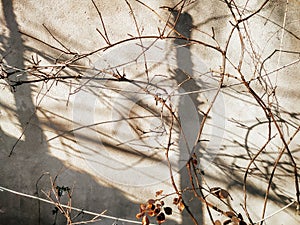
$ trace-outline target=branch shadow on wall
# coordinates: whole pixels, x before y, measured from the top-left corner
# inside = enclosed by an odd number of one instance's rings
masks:
[[[118,190],[112,187],[99,185],[93,178],[85,173],[69,168],[56,158],[52,157],[49,153],[49,148],[41,126],[44,122],[40,121],[37,115],[38,111],[33,101],[32,96],[34,85],[26,84],[16,88],[12,93],[16,108],[9,106],[4,97],[1,103],[1,114],[17,118],[15,126],[19,126],[24,133],[19,141],[18,134],[12,135],[0,127],[1,156],[0,160],[1,168],[0,182],[2,186],[25,193],[45,198],[46,196],[40,190],[48,191],[51,187],[50,176],[44,176],[39,180],[42,174],[48,173],[53,177],[57,175],[56,185],[74,188],[74,192],[72,198],[72,204],[91,211],[96,210],[100,213],[106,210],[109,215],[116,215],[121,218],[130,215],[132,220],[138,208],[134,203],[130,201]],[[58,216],[53,214],[54,206],[18,196],[10,193],[0,192],[1,209],[0,218],[1,223],[14,225],[15,224],[66,224],[66,218],[58,212]],[[21,35],[19,32],[18,25],[13,7],[13,1],[2,0],[3,12],[4,18],[8,31],[8,35],[1,35],[1,42],[4,44],[1,50],[2,60],[7,65],[15,67],[15,68],[4,68],[8,74],[16,68],[22,69],[25,61],[24,52],[29,49],[25,46]],[[26,73],[21,70],[9,76],[9,80],[27,79]],[[81,221],[92,218],[88,215],[81,214],[75,221]],[[96,224],[118,223],[118,221],[108,220],[102,220]],[[10,157],[7,156],[16,142],[17,144]]]
[[[8,151],[17,140],[17,138],[4,132],[0,126],[1,142],[1,163],[3,170],[0,176],[1,185],[29,193],[42,196],[40,192],[36,192],[36,183],[42,174],[48,172],[54,176],[58,173],[57,185],[70,187],[75,183],[74,189],[73,204],[91,210],[99,209],[99,213],[107,209],[109,214],[123,217],[134,216],[137,212],[138,207],[124,196],[128,193],[123,193],[116,188],[99,185],[94,178],[86,173],[67,168],[67,166],[59,160],[49,155],[49,142],[40,128],[41,126],[53,129],[58,133],[57,137],[63,142],[67,139],[72,142],[75,138],[69,134],[70,129],[57,121],[58,115],[53,112],[37,111],[32,99],[33,85],[24,85],[17,88],[13,95],[16,105],[16,110],[4,103],[0,103],[2,110],[15,114],[22,130],[25,130],[24,136],[18,143],[12,156],[8,158]],[[10,224],[52,224],[56,216],[51,214],[54,207],[40,203],[41,210],[37,202],[12,195],[0,193],[0,198],[7,204],[0,209],[5,213],[0,214],[1,221],[5,221]],[[2,1],[4,16],[10,33],[9,37],[2,37],[5,48],[1,54],[9,53],[5,58],[8,64],[24,69],[24,50],[35,51],[32,48],[25,46],[19,32],[11,1]],[[186,91],[198,90],[204,88],[191,79],[184,83],[188,75],[193,75],[193,65],[189,43],[179,39],[174,42],[177,46],[177,65],[178,69],[174,71],[174,76],[178,84]],[[230,169],[219,157],[244,158],[248,156],[233,156],[220,153],[213,163],[233,182],[228,184],[227,190],[238,185],[242,190],[242,174],[234,172],[245,168],[237,168],[234,163]],[[179,18],[175,27],[178,32],[186,37],[190,37],[193,25],[192,16],[184,12]],[[194,208],[198,220],[202,225],[203,219],[202,205],[196,200],[191,200],[192,196],[184,196],[189,202],[190,208]],[[103,142],[105,146],[111,148],[115,151],[140,156],[141,154],[119,146],[111,145],[111,142]],[[64,152],[64,148],[70,148],[73,156],[81,157],[81,152],[66,143],[61,149],[57,146],[50,146]],[[49,189],[49,178],[45,176],[38,182],[38,190]],[[187,173],[182,169],[181,178],[181,187],[184,188],[190,185]],[[263,196],[264,192],[258,187],[249,185],[249,194]],[[190,96],[196,108],[202,107],[196,94]],[[51,115],[46,122],[38,119],[37,112]],[[245,143],[233,142],[243,149],[250,150],[245,137]],[[269,198],[273,201],[281,200],[288,202],[288,198],[282,198],[279,192],[277,198]],[[190,224],[189,216],[184,213],[183,224]],[[86,135],[81,137],[92,143],[98,141]],[[26,80],[26,74],[19,73],[14,75],[16,80],[22,76]],[[65,222],[62,215],[55,222],[60,225]],[[222,183],[224,178],[220,177],[210,177]],[[185,101],[180,101],[180,108],[185,108]],[[103,221],[98,223],[107,225],[108,221]],[[98,155],[96,149],[89,149]],[[174,10],[174,17],[178,16]],[[89,218],[84,216],[79,219]],[[61,122],[66,118],[60,118]],[[105,133],[98,133],[104,136]],[[183,156],[182,160],[187,160]],[[103,165],[109,167],[109,164]]]

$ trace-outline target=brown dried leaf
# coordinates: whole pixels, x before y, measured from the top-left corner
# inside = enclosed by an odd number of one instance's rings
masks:
[[[160,214],[158,214],[156,218],[159,224],[163,223],[164,221],[165,223],[165,215],[162,211]]]
[[[162,208],[155,208],[154,212],[157,216],[158,213],[160,213],[161,209]]]
[[[219,193],[218,193],[220,198],[222,199],[226,199],[229,195],[229,194],[226,190],[222,189],[221,189]]]
[[[214,188],[210,188],[210,193],[214,194],[219,192],[221,189],[220,187],[212,187]]]
[[[230,211],[226,211],[228,212],[224,212],[226,213],[224,214],[230,218],[234,217],[235,216],[236,216],[234,212]]]
[[[158,190],[160,191],[156,191],[156,197],[162,194],[163,192],[163,190]]]
[[[147,203],[146,210],[154,210],[155,209],[155,205],[153,204]]]
[[[163,206],[159,203],[157,203],[156,206],[156,208],[161,208]]]
[[[225,221],[224,220],[223,225],[229,225],[227,224],[231,223],[231,219]]]
[[[224,189],[222,189],[219,187],[214,187],[210,189],[210,193],[216,196],[221,199],[225,199],[229,197],[228,196],[232,199],[229,193],[229,192]]]
[[[140,204],[140,212],[144,212],[146,209],[146,205],[144,204]]]
[[[139,219],[143,216],[144,216],[145,213],[143,212],[136,214],[136,218]]]
[[[143,216],[142,223],[142,225],[149,225],[149,220],[147,216]]]
[[[182,212],[183,211],[185,207],[183,203],[180,201],[178,205],[178,209]]]
[[[196,166],[198,165],[198,163],[197,159],[192,159],[193,165]]]
[[[181,196],[177,197],[176,196],[173,200],[173,204],[177,205],[178,204],[181,202]]]
[[[148,199],[147,203],[150,204],[155,204],[156,200],[152,199]]]
[[[243,215],[242,217],[241,213],[239,213],[238,216],[239,219],[243,220]]]
[[[164,207],[164,211],[166,214],[167,215],[172,215],[172,208],[170,207]]]
[[[216,220],[214,223],[214,225],[222,225],[220,221],[221,220]]]
[[[150,210],[152,211],[147,211],[147,214],[151,217],[155,216],[156,214],[154,210]]]
[[[235,225],[239,225],[240,219],[235,216],[234,215],[231,219],[232,221]]]
[[[242,220],[239,222],[239,225],[247,225],[247,223]]]
[[[173,200],[173,204],[177,205],[179,202],[179,198],[176,198],[176,196]]]

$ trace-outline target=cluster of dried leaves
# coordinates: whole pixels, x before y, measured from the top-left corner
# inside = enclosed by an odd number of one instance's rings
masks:
[[[170,217],[173,213],[173,209],[170,207],[165,205],[163,199],[173,194],[168,194],[162,196],[163,190],[156,191],[156,199],[148,199],[146,203],[140,204],[139,209],[139,213],[135,214],[137,219],[142,219],[142,225],[149,225],[150,223],[149,217],[155,217],[158,224],[163,224],[166,220],[166,215]],[[243,218],[241,214],[234,211],[233,209],[229,211],[223,211],[217,206],[210,203],[203,197],[203,201],[205,201],[207,206],[208,206],[225,216],[225,218],[222,223],[221,220],[215,220],[213,225],[247,225]],[[219,187],[213,187],[209,189],[209,193],[217,198],[222,201],[230,198],[232,201],[232,198],[228,191]],[[173,198],[173,204],[177,206],[178,211],[181,212],[185,209],[185,205],[183,202],[182,195],[178,195],[177,197]]]
[[[160,199],[148,199],[146,203],[144,204],[140,204],[140,212],[136,214],[136,218],[139,219],[143,218],[142,219],[142,225],[147,225],[151,222],[150,221],[148,217],[156,217],[156,221],[160,224],[164,223],[166,220],[166,215],[171,216],[174,210],[170,207],[165,205],[165,202],[164,202],[161,197]],[[180,212],[182,212],[183,211],[185,207],[182,201],[181,197],[179,197],[173,199],[173,204],[178,206],[177,207]],[[156,197],[162,195],[163,191],[164,190],[160,190],[156,192]],[[163,198],[165,197],[164,195]]]
[[[166,27],[171,27],[172,31],[177,32],[177,36],[167,35],[163,32],[159,31],[159,35],[151,36],[141,36],[137,25],[139,36],[126,39],[113,43],[109,39],[102,18],[101,14],[93,0],[92,1],[98,12],[100,17],[104,32],[98,31],[108,45],[89,53],[79,55],[76,53],[52,46],[30,35],[20,32],[25,36],[30,37],[46,45],[51,48],[59,51],[63,54],[69,55],[70,59],[62,63],[53,65],[51,72],[46,73],[41,65],[39,65],[39,60],[32,58],[32,62],[33,66],[23,70],[23,68],[9,70],[1,64],[1,68],[0,79],[6,79],[12,88],[24,84],[42,82],[46,82],[50,80],[62,81],[68,79],[81,79],[81,76],[64,76],[60,74],[67,68],[71,68],[78,69],[75,63],[79,60],[87,57],[96,53],[101,52],[123,43],[138,39],[173,39],[171,40],[180,39],[188,42],[191,44],[204,46],[219,53],[222,60],[221,70],[213,72],[219,75],[219,87],[216,96],[226,87],[223,83],[224,78],[232,79],[236,81],[246,89],[249,96],[259,105],[266,115],[265,119],[268,125],[268,138],[251,159],[245,171],[243,184],[244,186],[244,200],[243,207],[250,223],[254,224],[252,221],[247,209],[247,177],[250,172],[250,167],[254,164],[256,159],[260,156],[271,143],[272,135],[275,133],[279,136],[284,147],[280,149],[268,181],[268,186],[266,190],[262,216],[264,219],[266,210],[268,198],[273,181],[275,172],[284,153],[287,152],[291,162],[295,183],[296,196],[299,208],[300,197],[297,165],[296,160],[290,149],[290,143],[300,130],[299,125],[290,137],[286,139],[280,123],[281,119],[277,117],[277,111],[272,107],[272,102],[265,101],[257,90],[252,85],[256,79],[264,80],[269,75],[263,73],[265,62],[275,55],[279,50],[276,50],[261,62],[257,63],[261,68],[257,78],[249,79],[244,74],[242,68],[244,61],[244,56],[247,52],[246,45],[249,41],[252,47],[251,39],[247,40],[244,36],[248,34],[246,21],[258,14],[267,4],[269,0],[264,1],[256,10],[248,14],[244,14],[247,10],[242,11],[235,1],[224,1],[231,15],[231,19],[232,28],[226,45],[222,46],[218,44],[213,45],[197,40],[192,39],[178,33],[175,28],[184,7],[193,1],[181,0],[173,8],[167,7],[168,11],[177,12],[177,16],[174,23],[167,21]],[[200,191],[204,189],[201,185],[201,174],[204,175],[204,172],[198,173],[197,168],[198,164],[197,157],[193,155],[190,164],[187,165],[190,175],[191,182],[195,196],[205,205],[209,208],[213,209],[225,216],[226,218],[223,224],[246,225],[240,213],[237,213],[232,210],[228,211],[223,211],[214,205],[210,204]],[[145,225],[149,224],[149,217],[155,217],[158,223],[160,224],[166,221],[166,215],[172,215],[172,208],[168,206],[160,199],[150,199],[144,204],[140,204],[140,212],[135,216],[139,219],[142,219],[142,224]],[[233,65],[230,59],[228,51],[228,45],[234,32],[238,33],[242,50],[241,57],[237,65]],[[230,194],[226,190],[219,187],[213,187],[206,191],[220,200],[231,198]],[[185,210],[185,205],[179,192],[182,193],[176,186],[171,173],[172,183],[178,197],[174,198],[173,202],[177,207],[179,211]],[[214,103],[212,102],[209,108],[204,114],[198,136],[200,141],[201,133]],[[11,80],[10,77],[14,74],[24,73],[28,73],[32,79],[24,80]],[[59,199],[63,193],[71,191],[64,186],[60,187],[56,186],[55,200]],[[133,82],[117,71],[117,73],[112,74],[114,81]],[[172,108],[168,106],[164,100],[153,94],[156,101],[161,102],[164,107],[169,109],[171,115],[175,117]],[[265,94],[271,97],[275,91],[265,80],[266,85],[265,90]],[[235,68],[237,74],[229,74],[227,67],[228,64]],[[212,29],[211,40],[217,42],[213,27]],[[129,7],[135,22],[137,22],[130,4],[126,1]],[[222,221],[211,219],[215,225],[221,225]],[[170,129],[170,139],[168,149],[170,150],[172,129]],[[157,191],[156,197],[162,194],[162,191]],[[60,210],[67,215],[63,208],[57,207]],[[145,93],[151,95],[150,91],[146,90]],[[139,3],[149,8],[144,3]],[[240,31],[244,29],[246,33]],[[253,55],[257,54],[253,50]],[[194,224],[199,224],[195,220]],[[58,42],[63,46],[62,42]],[[12,148],[11,155],[14,148]],[[179,187],[182,189],[186,187]]]

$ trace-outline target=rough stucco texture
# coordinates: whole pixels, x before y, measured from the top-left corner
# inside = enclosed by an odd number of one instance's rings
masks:
[[[179,115],[184,135],[175,129],[170,157],[176,184],[181,188],[189,182],[189,177],[185,170],[185,164],[189,158],[188,149],[194,146],[203,115],[213,101],[219,86],[220,74],[223,69],[222,54],[216,50],[198,43],[182,48],[187,43],[167,39],[155,41],[149,38],[122,43],[84,58],[62,72],[63,76],[80,74],[87,79],[40,82],[21,85],[12,90],[7,79],[0,79],[0,186],[31,195],[45,198],[55,180],[55,186],[72,188],[72,206],[98,213],[105,211],[107,215],[137,221],[135,216],[139,211],[139,204],[155,196],[155,192],[162,189],[166,194],[174,192],[164,151],[168,141],[168,113],[145,89],[162,97],[168,96],[175,112]],[[228,45],[226,71],[227,76],[210,112],[196,154],[199,159],[199,168],[205,172],[202,182],[204,186],[225,188],[233,198],[227,204],[247,218],[240,204],[244,202],[243,180],[246,168],[253,157],[264,145],[268,137],[268,122],[261,107],[240,81],[234,78],[243,74],[246,80],[253,79],[251,86],[273,111],[286,141],[296,132],[289,146],[299,171],[299,135],[296,131],[300,124],[299,72],[300,32],[300,3],[296,0],[288,1],[279,0],[269,1],[263,9],[240,26],[242,37],[236,31],[230,34],[234,20],[227,5],[223,1],[197,0],[185,7],[175,29],[187,37],[224,49]],[[96,29],[104,33],[99,16],[92,1],[67,0],[59,1],[16,1],[2,0],[0,15],[0,55],[3,63],[10,66],[1,69],[10,70],[28,68],[34,60],[41,60],[40,65],[51,65],[73,59],[72,55],[65,54],[55,48],[80,54],[87,53],[108,45]],[[170,24],[174,22],[174,15],[160,6],[173,6],[180,1],[127,1],[107,1],[95,0],[104,21],[110,44],[135,36],[159,36],[164,29],[174,36]],[[0,187],[0,224],[67,224],[62,213],[52,214],[55,206],[3,191]],[[247,191],[247,206],[253,222],[260,221],[267,186],[276,159],[284,146],[274,124],[271,124],[272,137],[263,154],[260,154],[248,175]],[[271,188],[265,216],[273,213],[296,199],[294,169],[286,150],[279,162]],[[267,225],[299,224],[300,217],[295,213],[296,203],[265,221]],[[206,207],[197,201],[192,194],[185,197],[200,224],[211,224]],[[166,224],[193,224],[185,210],[181,215],[175,207],[173,216],[167,219]],[[245,16],[257,10],[264,1],[254,0],[245,5],[244,1],[235,1]],[[105,77],[118,74],[116,70],[137,83],[115,82]],[[106,218],[92,224],[133,224]],[[19,80],[32,79],[31,75],[20,71],[10,77]],[[91,220],[91,215],[81,214],[74,221]],[[228,207],[209,196],[209,199],[228,212]],[[149,46],[149,50],[144,56],[140,50],[143,44]],[[220,213],[214,213],[214,218],[225,221]],[[60,199],[65,204],[69,199],[66,193]],[[52,73],[56,68],[44,68],[45,73]],[[148,63],[148,72],[145,72],[145,58]],[[166,199],[166,204],[172,205],[172,199]],[[151,81],[154,86],[147,86],[147,79]],[[185,84],[188,73],[192,78]],[[240,74],[237,68],[242,60]],[[97,72],[106,69],[106,75]],[[181,94],[185,92],[194,92],[189,95]],[[167,19],[173,22],[166,26]],[[125,118],[137,118],[132,121]],[[263,61],[264,69],[260,71]],[[166,124],[160,122],[165,118]],[[243,38],[244,45],[239,41]]]

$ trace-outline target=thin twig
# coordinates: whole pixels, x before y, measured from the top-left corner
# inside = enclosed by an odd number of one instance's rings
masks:
[[[43,26],[55,41],[59,43],[63,48],[69,52],[69,54],[77,54],[77,53],[69,51],[71,50],[65,46],[61,41],[57,39],[47,27],[45,24],[42,24]]]
[[[266,220],[283,211],[294,204],[295,203],[297,202],[295,201],[293,201],[291,202],[285,206],[273,213],[267,216],[260,220],[255,222],[255,224],[259,224],[260,223],[265,222],[265,220]]]
[[[72,209],[72,210],[95,216],[108,219],[117,220],[122,222],[126,222],[136,224],[141,224],[141,222],[132,220],[125,219],[107,215],[104,215],[105,211],[101,213],[97,213],[86,210],[80,209],[81,208],[72,207],[68,205],[60,204],[60,206],[66,209]],[[52,201],[35,196],[16,191],[0,186],[0,191],[4,191],[20,196],[36,200],[54,205],[58,206],[56,205],[58,204]]]
[[[101,12],[98,8],[95,2],[93,1],[95,0],[91,0],[93,4],[96,9],[100,19],[102,26],[102,27],[104,31],[104,36],[101,31],[97,28],[97,30],[108,45],[110,45],[110,42],[107,32],[103,18]]]

